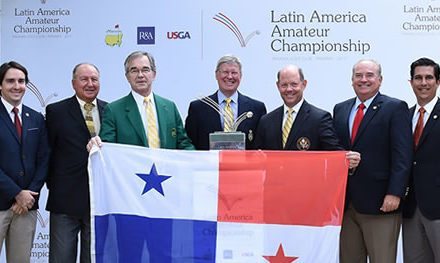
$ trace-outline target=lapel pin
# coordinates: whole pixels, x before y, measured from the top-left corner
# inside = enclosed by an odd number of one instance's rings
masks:
[[[374,105],[373,108],[373,110],[377,110],[378,106]]]
[[[27,117],[29,117],[29,113],[26,112],[25,115]]]
[[[433,119],[437,119],[438,117],[438,115],[434,115],[433,118]]]

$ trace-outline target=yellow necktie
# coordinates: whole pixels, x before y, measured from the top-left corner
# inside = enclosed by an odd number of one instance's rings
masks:
[[[88,102],[84,104],[85,114],[85,119],[86,125],[88,129],[91,136],[92,137],[96,136],[96,132],[93,119],[92,111],[95,106],[94,104]]]
[[[287,117],[283,127],[282,136],[283,149],[284,148],[285,148],[286,143],[293,123],[293,114],[294,110],[292,109],[288,109],[287,113]]]
[[[226,105],[224,111],[224,130],[225,132],[229,132],[233,131],[234,116],[233,111],[231,105],[231,98],[227,98],[225,99]]]
[[[150,148],[160,148],[158,129],[156,121],[156,117],[153,110],[152,105],[151,99],[148,97],[144,97],[144,102],[146,106],[147,126],[148,144]]]

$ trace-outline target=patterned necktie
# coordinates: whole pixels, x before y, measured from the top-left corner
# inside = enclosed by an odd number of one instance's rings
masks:
[[[88,102],[84,104],[85,114],[85,119],[86,125],[88,129],[91,136],[92,137],[96,136],[96,132],[94,123],[93,118],[92,111],[95,106],[94,104]]]
[[[17,132],[19,140],[20,138],[21,140],[22,132],[22,127],[20,119],[18,113],[19,113],[19,109],[15,107],[14,107],[12,111],[14,114],[14,122]]]
[[[146,106],[147,126],[147,134],[148,144],[150,148],[160,148],[158,130],[155,113],[154,113],[151,100],[149,97],[144,97],[144,102]]]
[[[365,109],[365,106],[362,102],[358,107],[354,120],[352,128],[351,144],[352,142],[352,145],[356,137],[359,127],[364,116],[364,114],[363,110]]]
[[[419,110],[419,116],[414,132],[413,136],[414,138],[414,146],[417,147],[423,131],[424,125],[424,114],[426,111],[422,106]]]
[[[288,109],[287,113],[287,117],[283,127],[282,134],[282,140],[283,148],[285,148],[290,131],[293,123],[293,114],[294,110],[292,109]]]
[[[225,132],[229,132],[233,131],[233,127],[234,117],[233,111],[231,105],[231,98],[226,98],[225,100],[226,104],[224,110],[224,130]]]

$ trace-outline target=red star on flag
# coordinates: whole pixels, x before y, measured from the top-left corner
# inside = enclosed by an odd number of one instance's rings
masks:
[[[263,256],[268,262],[273,263],[290,263],[296,260],[299,257],[287,257],[284,255],[284,251],[282,245],[283,244],[280,244],[276,254],[275,256]]]

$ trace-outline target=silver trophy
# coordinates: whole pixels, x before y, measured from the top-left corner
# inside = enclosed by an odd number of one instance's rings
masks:
[[[246,148],[245,134],[241,131],[237,131],[238,126],[245,120],[253,117],[253,112],[249,111],[241,114],[234,122],[232,127],[232,131],[228,132],[221,131],[217,131],[209,134],[209,142],[211,150],[245,150]],[[225,114],[224,110],[220,108],[219,104],[213,100],[209,97],[203,97],[199,99],[206,104],[216,111],[219,115],[225,118]]]

